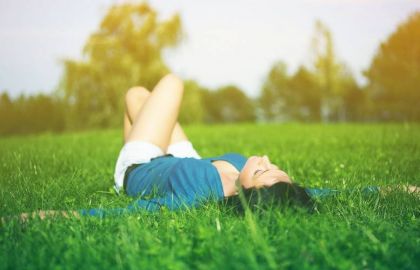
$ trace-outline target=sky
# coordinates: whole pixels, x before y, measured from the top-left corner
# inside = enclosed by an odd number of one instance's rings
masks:
[[[300,64],[309,64],[311,39],[314,32],[314,23],[318,19],[324,22],[331,30],[338,58],[349,66],[360,84],[367,83],[361,72],[368,68],[379,45],[414,11],[420,11],[420,0],[296,0],[292,1],[276,0],[216,0],[208,1],[186,0],[150,0],[151,6],[157,10],[160,18],[165,19],[177,12],[181,15],[186,36],[177,48],[165,51],[164,57],[171,70],[183,78],[196,80],[205,87],[215,88],[230,84],[237,85],[251,97],[257,97],[266,75],[274,63],[281,60],[287,64],[292,74]],[[111,5],[131,1],[103,0],[0,0],[0,92],[7,91],[13,98],[21,94],[50,93],[57,89],[63,70],[62,59],[80,59],[83,46],[91,33],[97,29],[101,20]]]

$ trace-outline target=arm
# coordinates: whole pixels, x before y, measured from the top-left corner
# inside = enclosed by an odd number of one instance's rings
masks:
[[[396,190],[400,190],[406,192],[410,194],[420,194],[420,187],[415,186],[411,185],[398,185],[396,186],[390,186],[382,187],[378,187],[379,191],[383,194],[386,194]]]
[[[24,222],[28,222],[31,219],[39,218],[42,220],[53,217],[75,218],[80,218],[80,213],[76,211],[67,211],[47,210],[41,210],[39,211],[27,213],[23,213],[17,216],[1,217],[1,223],[4,224],[8,221],[9,221],[16,218],[20,221],[24,223]]]
[[[373,194],[383,194],[385,195],[391,192],[399,190],[411,194],[420,194],[420,188],[416,186],[408,185],[398,185],[396,186],[385,186],[387,187],[370,186],[359,189],[355,188],[350,188],[341,190],[326,188],[305,188],[305,190],[311,197],[316,198],[323,198],[333,196],[345,192],[352,192],[358,190],[364,195]]]
[[[75,211],[42,210],[34,212],[27,213],[23,213],[17,216],[1,217],[1,223],[4,224],[8,221],[18,218],[19,221],[23,222],[27,222],[35,218],[39,218],[43,220],[47,218],[61,217],[68,218],[75,218],[79,219],[85,216],[92,217],[102,218],[107,217],[119,216],[127,214],[131,214],[143,210],[150,212],[154,212],[159,210],[162,205],[172,210],[178,209],[185,205],[188,205],[188,202],[184,202],[181,200],[177,200],[170,196],[160,198],[156,198],[149,200],[144,200],[140,199],[136,200],[127,207],[115,208],[101,208],[83,209]]]

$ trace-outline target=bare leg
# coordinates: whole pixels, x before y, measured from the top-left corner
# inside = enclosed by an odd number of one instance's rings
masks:
[[[146,141],[154,144],[161,148],[164,153],[171,141],[173,131],[176,123],[183,95],[183,83],[179,78],[172,74],[170,74],[163,77],[156,86],[153,91],[144,103],[133,122],[132,128],[127,138],[127,142],[138,140]]]
[[[135,119],[139,113],[143,105],[151,94],[146,88],[142,87],[133,87],[128,90],[126,94],[125,99],[126,106],[124,116],[124,141],[128,141],[127,140],[132,128],[133,119]],[[171,139],[169,145],[170,145],[176,142],[181,141],[189,140],[187,136],[180,125],[177,121],[171,135]]]
[[[179,122],[177,122],[172,133],[169,145],[171,145],[177,142],[182,141],[189,140],[187,136],[183,130]]]

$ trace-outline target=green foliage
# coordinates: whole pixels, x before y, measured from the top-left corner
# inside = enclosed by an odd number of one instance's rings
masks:
[[[288,119],[304,121],[320,121],[320,104],[321,100],[320,89],[316,82],[313,74],[309,72],[306,68],[300,67],[296,73],[290,77],[288,77],[285,63],[279,62],[271,70],[267,79],[266,79],[260,99],[260,104],[264,112],[267,119],[276,120],[288,120]]]
[[[250,122],[255,120],[255,109],[253,103],[238,87],[231,85],[217,89],[216,91],[211,91],[205,90],[202,92],[206,111],[205,121],[209,123],[222,122],[232,123],[233,122]]]
[[[54,131],[58,132],[63,130],[65,126],[64,117],[64,105],[62,101],[54,97],[48,95],[42,94],[26,97],[22,95],[15,100],[11,100],[7,93],[3,93],[0,97],[0,135],[23,134],[34,133],[48,131]]]
[[[369,97],[372,102],[373,117],[386,120],[420,120],[420,37],[420,12],[416,12],[410,16],[407,20],[400,24],[395,32],[389,36],[387,40],[381,44],[373,60],[369,69],[366,73],[370,83],[368,89],[369,93]]]
[[[341,82],[343,88],[342,99],[342,108],[341,113],[344,114],[340,116],[347,121],[363,121],[371,118],[369,117],[368,106],[367,104],[368,102],[366,90],[360,87],[350,72],[343,74]]]
[[[176,46],[182,37],[181,17],[177,14],[164,21],[158,21],[157,12],[145,3],[140,4],[125,4],[113,6],[103,19],[98,30],[90,36],[84,48],[84,57],[82,61],[68,60],[64,62],[65,70],[61,86],[62,95],[68,105],[66,124],[68,129],[115,127],[121,126],[123,107],[124,92],[132,86],[140,85],[152,90],[159,79],[169,71],[162,58],[162,53],[164,49]],[[254,121],[254,108],[249,99],[238,89],[233,86],[220,90],[212,96],[214,104],[207,108],[206,91],[198,83],[190,80],[185,82],[185,93],[181,112],[179,118],[181,123],[199,123],[205,120],[212,122],[227,122]],[[225,101],[225,98],[234,98],[238,100]]]
[[[10,223],[0,226],[0,269],[108,269],[112,268],[131,269],[386,269],[418,269],[420,255],[419,220],[420,198],[396,191],[386,195],[367,197],[355,192],[321,201],[317,212],[312,214],[290,209],[271,209],[239,216],[221,205],[211,204],[187,211],[150,213],[142,212],[135,214],[105,219],[89,218],[65,220],[60,218],[43,221],[33,220],[26,224]],[[345,188],[354,188],[372,185],[379,186],[407,183],[420,185],[419,154],[420,125],[265,125],[243,124],[237,125],[190,126],[185,130],[202,156],[212,156],[232,151],[247,155],[266,154],[297,181],[307,186]],[[110,131],[77,133],[54,136],[50,134],[20,138],[0,138],[0,216],[16,214],[41,209],[74,209],[100,207],[112,208],[127,205],[132,199],[111,192],[113,170],[122,139],[120,130]]]
[[[287,92],[289,78],[288,77],[286,64],[280,61],[275,63],[269,72],[263,86],[259,101],[261,107],[263,112],[264,118],[270,120],[282,120],[282,118],[286,112],[284,108],[286,105],[282,95]]]
[[[327,98],[339,95],[342,91],[342,89],[340,89],[338,80],[340,72],[341,66],[338,62],[335,54],[333,41],[331,32],[325,24],[318,20],[315,23],[315,31],[312,42],[313,58],[313,66],[322,91],[322,97]]]
[[[3,93],[0,97],[0,124],[1,122],[0,130],[0,134],[9,134],[13,132],[17,127],[18,122],[14,120],[18,117],[14,107],[12,101],[7,93]]]
[[[291,94],[286,100],[286,107],[290,107],[288,110],[294,119],[303,120],[320,121],[320,108],[321,102],[320,87],[316,84],[315,80],[314,75],[309,72],[306,68],[300,67],[296,73],[291,77],[289,82],[289,86],[292,90],[290,94]]]
[[[84,57],[82,61],[68,60],[64,62],[65,71],[61,85],[64,96],[69,105],[68,124],[70,128],[102,127],[119,126],[122,120],[121,115],[123,111],[123,99],[125,91],[134,85],[141,85],[151,89],[163,75],[169,71],[162,58],[163,49],[173,47],[177,45],[182,35],[180,15],[176,14],[164,21],[158,21],[157,14],[147,3],[135,4],[128,3],[113,6],[103,19],[98,30],[90,36],[84,48]]]
[[[333,37],[327,26],[318,20],[315,24],[315,31],[312,42],[312,58],[309,67],[301,66],[289,76],[286,64],[280,61],[274,63],[265,80],[256,103],[240,89],[232,85],[213,90],[206,89],[197,82],[190,80],[185,81],[185,94],[179,118],[182,124],[199,123],[248,122],[257,120],[280,121],[375,121],[379,120],[402,121],[416,121],[420,120],[420,43],[420,12],[416,12],[400,25],[397,29],[379,48],[366,74],[370,84],[362,90],[347,66],[339,61],[334,51]],[[183,35],[180,15],[176,14],[165,20],[159,20],[157,12],[146,3],[135,4],[125,3],[111,7],[101,22],[98,30],[91,34],[84,47],[82,60],[68,59],[64,61],[64,72],[59,89],[54,95],[21,96],[12,101],[7,94],[0,95],[0,135],[38,133],[36,132],[104,128],[122,126],[123,100],[126,90],[136,85],[140,85],[152,90],[157,81],[170,70],[163,61],[162,54],[165,49],[176,47]]]
[[[333,40],[331,32],[325,24],[318,20],[315,24],[315,31],[312,42],[312,47],[313,61],[311,69],[319,90],[320,100],[321,118],[323,122],[353,120],[348,116],[353,115],[352,106],[354,105],[360,108],[357,104],[349,104],[352,100],[346,99],[348,95],[355,97],[360,95],[360,90],[349,68],[343,63],[338,60],[335,53]]]
[[[184,82],[184,94],[180,113],[178,119],[181,124],[202,123],[206,112],[205,110],[204,103],[203,91],[205,91],[197,82],[190,80]]]
[[[315,32],[312,44],[312,62],[309,69],[301,65],[296,72],[290,76],[287,71],[286,64],[280,61],[274,64],[266,78],[264,83],[259,101],[265,120],[278,121],[288,120],[309,121],[321,121],[325,122],[334,121],[364,120],[366,109],[364,96],[365,95],[357,84],[348,67],[344,64],[338,61],[334,51],[332,35],[328,28],[322,22],[317,21],[315,25]]]

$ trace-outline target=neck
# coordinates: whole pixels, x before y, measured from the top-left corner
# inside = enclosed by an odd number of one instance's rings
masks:
[[[239,173],[235,172],[229,172],[219,171],[223,187],[225,197],[234,196],[232,195],[237,195],[236,181],[239,177]]]
[[[229,181],[236,181],[239,177],[239,173],[235,172],[230,172],[232,171],[222,172],[224,171],[220,172],[221,176],[228,180]]]
[[[236,185],[236,181],[239,177],[240,172],[231,164],[228,162],[222,160],[212,162],[212,163],[216,168],[220,176],[223,188],[224,196],[227,197],[232,196],[237,194]]]

